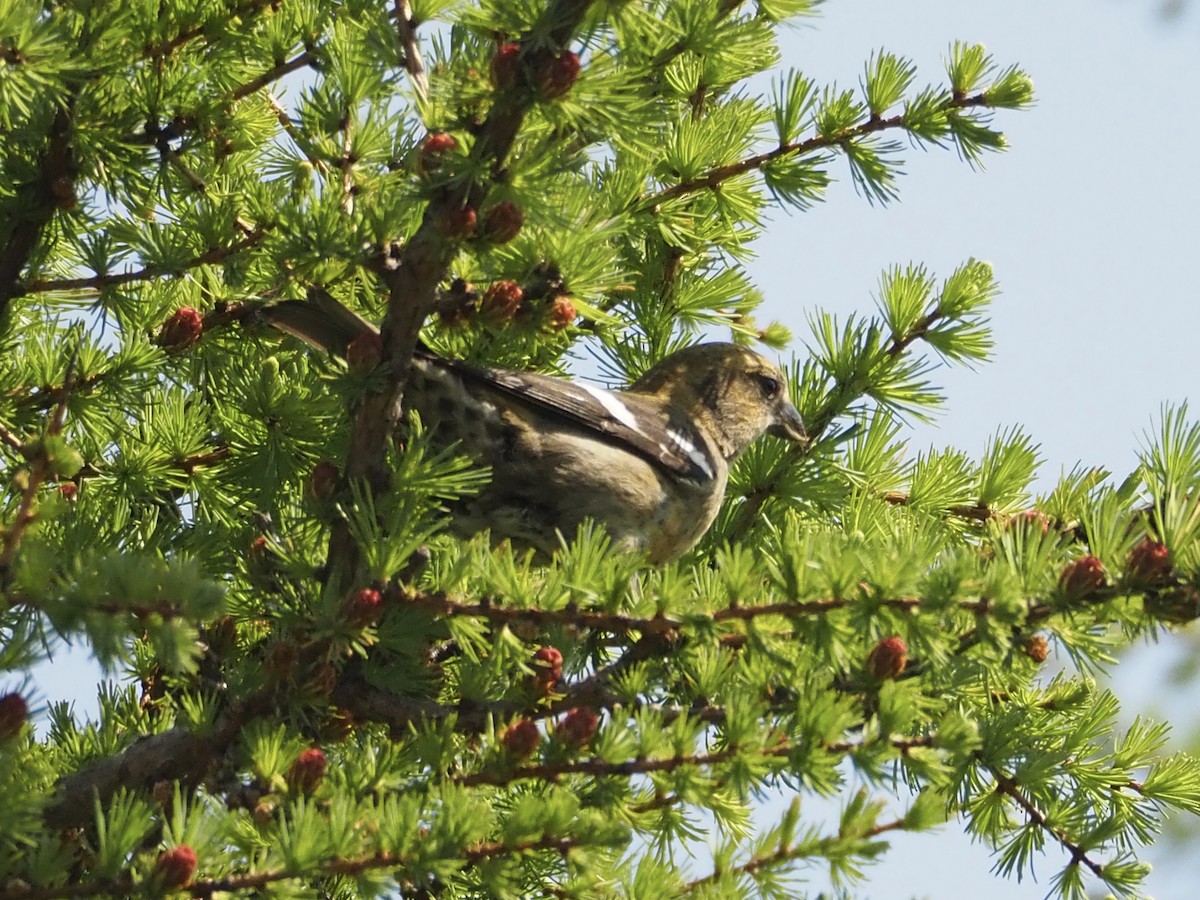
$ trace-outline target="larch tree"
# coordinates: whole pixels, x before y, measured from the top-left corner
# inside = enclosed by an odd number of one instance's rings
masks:
[[[403,410],[410,360],[419,344],[447,357],[560,376],[590,353],[605,385],[626,386],[662,357],[707,335],[779,350],[792,346],[785,327],[754,318],[761,298],[742,267],[770,207],[806,210],[820,201],[837,165],[872,202],[894,200],[902,147],[951,148],[970,165],[1006,145],[992,118],[1032,103],[1031,78],[973,44],[948,47],[945,70],[924,87],[910,61],[885,49],[870,56],[854,89],[822,85],[781,65],[775,33],[816,4],[805,0],[123,0],[0,0],[0,899],[113,895],[798,897],[815,873],[852,886],[894,833],[958,823],[995,848],[1000,872],[1020,876],[1051,846],[1067,853],[1053,890],[1080,899],[1094,888],[1135,896],[1146,869],[1137,856],[1173,808],[1200,813],[1200,765],[1165,749],[1167,727],[1140,719],[1118,734],[1116,700],[1091,677],[1125,644],[1200,616],[1200,427],[1169,408],[1137,471],[1122,481],[1082,468],[1035,497],[1036,442],[1020,430],[1001,431],[979,460],[952,449],[906,458],[903,423],[940,402],[933,366],[986,360],[994,272],[976,259],[938,276],[915,264],[882,273],[878,309],[842,321],[811,308],[811,333],[788,373],[808,441],[760,440],[737,461],[716,523],[684,558],[655,566],[613,547],[603,527],[586,524],[549,557],[446,531],[454,506],[486,483],[488,471],[432,446],[420,420]],[[381,324],[381,338],[350,346],[346,362],[273,331],[263,310],[317,291]],[[108,671],[94,722],[42,702],[28,671],[66,644],[86,648]],[[755,828],[750,812],[767,791],[797,797],[772,828]],[[800,797],[834,797],[841,819],[826,829],[805,818]],[[704,828],[718,838],[712,860],[697,864],[679,851]],[[1070,665],[1047,674],[1052,649]]]

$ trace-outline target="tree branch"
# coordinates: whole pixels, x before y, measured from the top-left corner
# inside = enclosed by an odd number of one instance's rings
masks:
[[[329,859],[302,872],[285,869],[279,869],[230,875],[220,878],[200,879],[157,895],[181,893],[196,898],[210,898],[217,894],[252,891],[290,879],[312,880],[340,876],[352,876],[380,869],[403,870],[416,864],[429,864],[431,855],[426,851],[407,855],[380,850],[363,856]],[[70,898],[103,896],[131,896],[145,889],[145,884],[136,884],[130,875],[90,882],[42,888],[31,888],[25,884],[0,890],[0,900],[66,900]],[[446,860],[457,862],[464,860],[471,866],[506,855],[520,855],[547,850],[565,854],[582,843],[579,838],[544,835],[538,839],[514,843],[498,842],[480,842],[455,850],[448,847]]]
[[[817,848],[806,843],[796,846],[782,844],[773,852],[760,856],[756,856],[746,862],[728,871],[737,874],[753,875],[761,870],[781,865],[811,855],[820,855],[823,850],[846,840],[847,835],[839,833],[819,839]],[[907,822],[902,818],[878,825],[850,837],[866,840],[891,831],[900,830],[907,828]],[[725,870],[717,870],[704,877],[692,881],[684,886],[684,892],[691,893],[708,887],[727,874]]]
[[[42,156],[37,177],[25,190],[26,202],[17,204],[15,208],[25,210],[25,217],[23,221],[18,217],[10,224],[10,232],[4,245],[0,250],[0,317],[4,316],[11,299],[22,294],[20,276],[44,229],[50,222],[56,210],[73,207],[76,203],[73,180],[72,150],[70,144],[71,127],[69,107],[58,110],[49,131],[47,148]]]
[[[21,285],[17,294],[60,291],[87,290],[98,290],[139,281],[145,281],[168,275],[177,275],[194,268],[218,263],[260,243],[269,229],[265,225],[253,229],[248,235],[228,246],[211,248],[192,259],[171,267],[157,266],[147,266],[139,270],[113,274],[103,274],[82,278],[46,280],[32,280]]]
[[[76,360],[74,354],[68,363],[64,388],[46,427],[45,436],[42,441],[27,449],[29,462],[16,511],[12,521],[3,531],[3,539],[0,543],[0,588],[7,590],[10,583],[10,572],[24,534],[36,517],[37,495],[42,485],[52,473],[54,468],[51,452],[45,445],[45,438],[57,437],[61,434],[65,420],[68,400],[74,383],[74,368]]]
[[[26,460],[30,459],[33,454],[31,448],[12,431],[0,423],[0,443],[6,444],[10,448]]]
[[[186,728],[178,727],[163,733],[143,737],[124,750],[60,780],[54,801],[43,811],[43,820],[50,828],[61,829],[79,826],[91,819],[96,796],[103,803],[121,788],[150,790],[156,782],[179,780],[186,783],[198,781],[238,733],[237,726],[227,725],[211,734],[198,734]]]
[[[850,405],[865,393],[861,386],[853,383],[837,382],[832,388],[812,422],[806,422],[810,439],[803,445],[789,447],[759,488],[746,494],[736,522],[727,538],[735,540],[744,535],[759,517],[763,507],[774,494],[789,468],[802,460],[835,420],[849,409]],[[929,333],[930,329],[947,316],[938,304],[903,334],[895,334],[883,355],[887,360],[895,361],[915,342]],[[984,522],[991,514],[985,505],[959,506],[953,508],[954,514]],[[908,501],[905,495],[894,493],[885,496],[885,500],[899,506]],[[983,94],[973,98],[964,98],[962,103],[975,103]],[[900,116],[878,122],[891,122],[904,117]]]
[[[315,63],[316,55],[307,49],[291,60],[280,62],[257,77],[240,85],[229,94],[229,101],[235,101],[243,99],[290,73]]]
[[[773,149],[724,166],[715,167],[703,175],[679,183],[642,198],[638,202],[643,209],[651,209],[665,202],[706,189],[714,189],[727,180],[762,168],[772,162],[792,156],[798,156],[835,147],[860,137],[885,130],[907,127],[903,113],[889,118],[872,118],[862,124],[843,129],[831,135],[815,135],[805,140],[781,145]],[[950,110],[990,106],[985,93],[968,97],[953,97],[946,102],[943,109]]]
[[[159,734],[143,736],[128,747],[58,781],[54,799],[43,811],[43,821],[50,827],[60,829],[80,826],[92,819],[95,797],[103,804],[120,788],[151,790],[158,782],[178,781],[185,785],[195,785],[204,779],[213,766],[239,738],[245,724],[273,704],[273,692],[265,688],[238,703],[231,704],[209,731],[201,733],[181,726]]]
[[[382,370],[386,373],[378,390],[364,397],[354,418],[345,465],[347,479],[365,481],[377,490],[386,490],[390,480],[387,468],[387,448],[402,414],[402,401],[411,357],[416,347],[419,329],[436,304],[438,289],[459,249],[457,243],[440,232],[439,221],[464,209],[479,210],[491,183],[478,177],[432,198],[416,233],[394,256],[382,260],[377,270],[388,292],[387,310],[381,326]],[[534,98],[527,91],[515,90],[498,96],[471,149],[472,171],[495,173],[502,167]],[[328,574],[335,585],[346,586],[356,581],[361,558],[346,521],[334,524],[329,545]],[[593,0],[554,0],[543,17],[548,26],[542,40],[560,48],[568,42]]]
[[[146,46],[142,53],[144,59],[156,59],[171,55],[177,50],[193,40],[206,34],[208,22],[202,23],[182,31],[171,39]],[[248,0],[239,6],[229,10],[225,15],[226,19],[243,18],[251,13],[264,11],[276,5],[277,0]]]
[[[705,621],[715,624],[736,621],[749,621],[768,616],[793,617],[805,615],[821,615],[859,603],[860,598],[834,597],[803,601],[787,600],[769,604],[727,606],[709,614],[689,613],[687,623],[661,615],[646,617],[573,608],[550,610],[533,607],[504,606],[492,601],[470,603],[453,600],[443,594],[427,594],[407,589],[390,595],[399,603],[406,603],[442,617],[472,617],[484,619],[498,625],[507,625],[520,621],[544,627],[557,626],[624,634],[634,632],[659,641],[673,639],[689,623]],[[924,601],[918,597],[873,598],[873,603],[905,612],[918,609]],[[978,600],[959,601],[960,608],[973,613],[978,612]]]
[[[394,11],[399,36],[404,49],[404,66],[420,100],[424,101],[428,94],[428,84],[417,38],[417,22],[413,19],[409,0],[395,0]]]
[[[1020,789],[1015,780],[1007,776],[998,768],[989,763],[977,752],[976,757],[996,780],[996,790],[1013,800],[1025,813],[1029,821],[1046,832],[1070,854],[1072,864],[1082,863],[1097,877],[1103,877],[1103,865],[1089,857],[1081,845],[1072,841],[1067,833],[1050,824],[1045,815],[1037,807]]]
[[[565,775],[581,774],[593,777],[629,777],[660,772],[670,772],[686,766],[704,767],[717,765],[739,759],[746,749],[738,747],[729,748],[708,753],[682,754],[656,758],[641,757],[621,762],[596,757],[587,759],[527,765],[506,771],[482,771],[452,777],[450,781],[467,786],[489,785],[503,786],[519,780],[534,779],[552,784]],[[914,748],[933,746],[937,740],[932,735],[915,738],[890,738],[887,743],[903,753]],[[796,748],[788,742],[784,742],[776,746],[750,749],[750,753],[762,759],[786,758]],[[864,742],[840,742],[823,744],[822,748],[830,752],[844,755],[858,751],[877,741]]]
[[[306,145],[308,143],[297,130],[287,110],[274,95],[268,94],[267,98],[268,104],[284,132],[289,136],[296,147],[300,150],[311,165],[318,171],[325,173],[328,169],[326,162],[316,157]]]
[[[953,516],[975,522],[983,523],[1005,515],[981,503],[970,505],[956,505],[945,508],[945,512]],[[882,499],[890,505],[899,506],[908,506],[910,498],[906,492],[896,491],[889,491],[882,494]]]

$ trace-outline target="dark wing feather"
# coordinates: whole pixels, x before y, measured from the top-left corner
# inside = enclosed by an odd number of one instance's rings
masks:
[[[483,367],[441,357],[421,345],[416,354],[431,365],[551,415],[558,416],[663,468],[667,473],[699,483],[713,481],[717,468],[708,444],[687,419],[668,420],[654,404],[634,394],[619,394],[598,389],[593,391],[573,383],[533,373]],[[331,354],[344,356],[348,344],[361,334],[376,331],[374,326],[314,285],[304,301],[287,301],[263,305],[262,314],[273,326]]]
[[[429,363],[452,372],[467,381],[482,385],[502,395],[544,412],[560,417],[663,468],[670,474],[697,482],[712,481],[717,471],[708,445],[690,422],[668,420],[655,405],[639,396],[586,388],[574,383],[534,373],[482,367],[418,351]],[[597,394],[611,398],[606,405]]]

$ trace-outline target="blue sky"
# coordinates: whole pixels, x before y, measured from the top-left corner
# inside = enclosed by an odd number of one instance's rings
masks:
[[[899,201],[882,209],[857,196],[844,167],[827,203],[793,216],[779,215],[759,244],[751,271],[768,298],[763,318],[776,317],[807,338],[806,310],[871,313],[882,269],[917,261],[942,278],[970,256],[991,261],[1003,290],[993,310],[995,360],[975,370],[942,368],[934,376],[949,398],[936,422],[912,427],[911,454],[930,446],[955,446],[977,456],[997,430],[1020,423],[1042,448],[1041,487],[1079,463],[1107,468],[1119,479],[1130,472],[1163,404],[1200,396],[1200,303],[1194,274],[1200,261],[1200,181],[1194,160],[1200,137],[1194,90],[1200,83],[1200,10],[1166,23],[1152,0],[968,3],[961,0],[829,0],[819,18],[785,36],[784,63],[823,83],[858,85],[866,58],[879,47],[910,57],[919,65],[918,84],[943,79],[943,60],[953,40],[984,43],[1002,66],[1018,63],[1030,73],[1038,90],[1035,108],[996,116],[1011,143],[1008,152],[988,158],[986,172],[973,171],[949,151],[908,151]],[[1062,860],[1053,852],[1022,885],[989,875],[991,856],[950,824],[936,835],[902,836],[853,896],[883,900],[909,898],[1007,900],[1044,897]],[[1179,718],[1181,731],[1189,730],[1193,705],[1164,696],[1164,671],[1183,651],[1177,641],[1137,651],[1112,674],[1130,715],[1144,709]],[[1200,876],[1200,828],[1193,844],[1148,854],[1157,865],[1146,887],[1159,898],[1191,895]]]
[[[1194,159],[1200,136],[1194,91],[1200,83],[1200,12],[1165,24],[1154,0],[969,3],[959,0],[828,0],[822,16],[785,34],[784,63],[824,83],[855,85],[871,52],[882,47],[918,62],[921,82],[943,79],[942,59],[954,39],[985,43],[1000,64],[1020,63],[1034,77],[1039,102],[1032,110],[998,116],[1012,149],[989,159],[986,172],[973,171],[948,151],[908,151],[899,202],[880,208],[855,195],[844,167],[826,203],[798,216],[776,215],[750,269],[769,300],[763,316],[790,324],[802,354],[806,312],[819,307],[843,313],[872,311],[880,272],[894,263],[920,262],[942,277],[972,255],[992,262],[1004,291],[994,307],[995,361],[976,370],[947,369],[934,374],[950,398],[938,421],[911,430],[912,451],[949,444],[978,455],[996,430],[1020,423],[1042,447],[1042,485],[1079,463],[1104,466],[1122,477],[1136,465],[1136,452],[1164,404],[1200,395],[1200,367],[1195,346],[1200,326],[1194,271],[1200,260],[1200,183]],[[990,876],[991,857],[950,825],[934,836],[900,837],[855,896],[886,900],[924,896],[936,900],[1041,898],[1061,860],[1052,854],[1038,868],[1039,882],[1018,884]],[[1166,715],[1190,713],[1189,705],[1162,699],[1164,665],[1182,651],[1169,645],[1138,652],[1116,672],[1114,685],[1134,711],[1153,703]],[[40,700],[75,698],[81,710],[94,709],[94,674],[74,655],[38,670],[34,684]],[[1196,844],[1153,872],[1148,888],[1159,897],[1185,896],[1200,876],[1200,856]]]
[[[786,35],[784,66],[795,66],[821,82],[857,85],[867,56],[880,47],[909,56],[919,65],[919,80],[939,81],[948,45],[955,39],[983,42],[1001,64],[1019,63],[1034,77],[1038,99],[1034,109],[997,115],[1011,150],[988,158],[986,172],[973,171],[948,150],[907,152],[900,201],[882,209],[855,196],[846,171],[826,204],[801,215],[779,217],[760,244],[753,272],[768,297],[768,310],[805,336],[804,311],[816,306],[847,312],[871,310],[880,271],[891,264],[918,261],[943,276],[971,255],[991,261],[1004,291],[994,307],[995,361],[976,372],[949,369],[938,374],[951,399],[936,428],[918,430],[918,439],[978,452],[998,426],[1021,423],[1041,442],[1050,478],[1079,460],[1125,473],[1135,465],[1138,440],[1165,401],[1181,402],[1200,385],[1193,340],[1200,328],[1200,311],[1192,278],[1200,256],[1195,218],[1200,193],[1194,158],[1200,132],[1189,97],[1200,76],[1200,17],[1166,26],[1149,2],[968,3],[928,0],[896,4],[877,0],[831,0],[813,25]]]

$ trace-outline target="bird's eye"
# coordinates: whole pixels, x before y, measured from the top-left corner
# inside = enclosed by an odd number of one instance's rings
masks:
[[[777,398],[781,392],[782,386],[780,380],[770,375],[762,374],[758,374],[756,379],[763,394],[767,400],[773,400]]]

